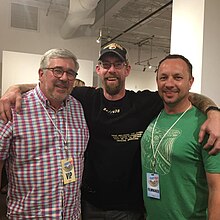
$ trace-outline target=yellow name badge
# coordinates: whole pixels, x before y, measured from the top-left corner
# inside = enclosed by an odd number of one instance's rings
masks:
[[[61,160],[62,170],[64,184],[66,184],[76,181],[74,169],[73,163],[73,159],[72,157],[70,158]]]

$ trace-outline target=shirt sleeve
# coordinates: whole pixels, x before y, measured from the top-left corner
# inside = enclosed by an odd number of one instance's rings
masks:
[[[7,124],[3,124],[5,123],[1,120],[0,121],[0,160],[6,160],[9,156],[9,151],[10,145],[12,138],[12,122],[9,121]]]
[[[203,148],[202,153],[202,154],[204,165],[205,171],[209,173],[220,173],[220,156],[219,152],[217,155],[210,155],[208,154],[208,150],[204,150]]]

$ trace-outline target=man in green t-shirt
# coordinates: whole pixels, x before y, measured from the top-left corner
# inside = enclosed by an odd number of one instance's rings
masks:
[[[159,62],[156,79],[158,87],[158,91],[164,103],[164,108],[154,121],[148,127],[144,133],[141,140],[142,173],[144,200],[147,216],[147,220],[158,220],[162,219],[175,220],[193,220],[197,219],[202,220],[209,219],[215,220],[220,219],[220,153],[216,156],[210,156],[207,151],[203,149],[203,144],[199,143],[197,138],[201,124],[206,120],[206,116],[199,110],[192,106],[188,98],[190,89],[193,83],[194,79],[192,75],[192,65],[186,58],[180,55],[169,55]]]

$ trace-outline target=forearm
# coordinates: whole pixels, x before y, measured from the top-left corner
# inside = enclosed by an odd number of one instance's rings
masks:
[[[220,183],[220,174],[216,173],[217,174],[207,173],[206,173],[208,185],[209,192],[208,207],[208,219],[211,220],[219,220],[220,218]]]
[[[217,106],[214,101],[213,101],[209,98],[203,95],[196,93],[190,93],[189,98],[189,99],[194,106],[195,106],[204,113],[206,113],[206,109],[211,106]]]
[[[13,86],[17,87],[19,89],[20,93],[24,93],[32,89],[37,85],[35,84],[18,84]]]
[[[220,191],[212,190],[209,193],[208,211],[208,219],[211,220],[219,220],[220,218]]]
[[[15,109],[18,114],[21,108],[21,103],[22,97],[21,93],[27,92],[28,90],[32,89],[37,85],[35,84],[17,84],[19,85],[14,85],[9,87],[2,97],[0,99],[0,118],[6,123],[10,120],[12,120],[11,109],[12,106],[15,106]]]

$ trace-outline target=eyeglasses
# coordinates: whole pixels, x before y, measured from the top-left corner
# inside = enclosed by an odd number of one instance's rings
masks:
[[[99,61],[99,63],[98,64],[105,69],[110,69],[112,65],[113,65],[115,69],[122,69],[125,65],[126,67],[126,63],[122,62],[114,62],[116,63],[105,62]]]
[[[53,67],[55,68],[42,68],[44,69],[52,71],[52,72],[54,76],[54,77],[59,78],[61,78],[63,76],[64,72],[66,72],[68,80],[74,80],[78,74],[78,73],[73,70],[69,69],[70,70],[64,70],[63,68],[57,67]]]

